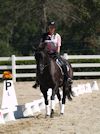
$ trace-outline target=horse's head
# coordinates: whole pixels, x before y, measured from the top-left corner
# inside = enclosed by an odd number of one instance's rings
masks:
[[[48,66],[50,61],[49,60],[49,56],[47,52],[48,51],[44,51],[46,50],[44,49],[39,48],[35,50],[35,56],[37,67],[40,69],[41,73],[42,73],[45,67]]]
[[[48,52],[49,54],[48,49],[48,42],[44,42],[40,44],[35,50],[35,57],[36,61],[40,61],[44,63],[45,65],[47,62],[49,57]]]
[[[48,58],[48,54],[43,50],[42,50],[39,49],[35,51],[35,56],[36,62],[40,63],[41,62],[44,64],[46,64],[46,62]]]

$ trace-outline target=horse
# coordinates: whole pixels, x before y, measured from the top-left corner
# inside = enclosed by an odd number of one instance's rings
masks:
[[[62,70],[56,62],[55,59],[50,56],[46,50],[47,49],[39,49],[39,48],[35,50],[35,56],[37,68],[37,76],[39,83],[40,87],[40,91],[42,92],[44,98],[46,111],[46,118],[47,116],[52,117],[54,117],[55,103],[55,96],[56,94],[59,101],[60,107],[60,114],[64,115],[64,109],[66,101],[66,97],[69,99],[67,100],[72,100],[72,96],[74,96],[72,90],[72,85],[68,84],[67,81],[64,81],[64,76],[62,72]],[[67,60],[63,59],[62,60],[67,63],[68,69],[69,67],[68,73],[71,78],[73,78],[73,72],[71,64]],[[48,94],[49,89],[53,89],[50,91],[52,92]],[[62,95],[61,97],[60,90],[62,90]],[[51,104],[51,106],[49,105]],[[51,103],[50,102],[51,100]]]

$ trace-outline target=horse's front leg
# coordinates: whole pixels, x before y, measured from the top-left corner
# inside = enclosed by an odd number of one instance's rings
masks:
[[[43,95],[44,95],[45,103],[46,115],[46,116],[50,116],[51,112],[50,106],[47,93],[48,92],[44,92]]]
[[[51,116],[49,117],[53,117],[54,116],[55,104],[55,95],[56,95],[58,90],[58,86],[56,85],[54,89],[52,90],[51,101]]]
[[[48,93],[48,89],[43,89],[45,88],[40,85],[40,89],[42,93],[44,98],[45,108],[46,112],[46,116],[50,116],[51,112],[49,103],[48,98],[49,100]]]

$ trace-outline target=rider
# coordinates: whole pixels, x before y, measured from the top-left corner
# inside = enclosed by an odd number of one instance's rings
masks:
[[[61,42],[61,36],[57,33],[56,32],[56,26],[54,21],[50,21],[52,22],[49,22],[48,27],[48,32],[44,33],[41,38],[40,42],[39,47],[41,47],[43,43],[47,43],[50,45],[47,46],[48,50],[48,54],[49,53],[51,57],[55,58],[59,62],[64,74],[64,78],[70,85],[72,82],[72,80],[69,76],[67,72],[67,68],[66,65],[62,59],[59,54],[60,54]]]
[[[48,23],[48,32],[44,33],[42,36],[41,41],[40,39],[40,44],[41,46],[43,42],[47,43],[48,42],[54,43],[56,47],[56,52],[59,53],[60,53],[61,41],[61,36],[57,33],[56,32],[56,26],[54,21],[52,21]],[[52,51],[51,53],[53,53]],[[51,48],[51,50],[52,50],[52,49]]]

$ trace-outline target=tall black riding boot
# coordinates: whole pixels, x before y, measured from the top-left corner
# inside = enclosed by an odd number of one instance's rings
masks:
[[[72,80],[69,75],[67,69],[66,65],[65,64],[61,64],[63,65],[61,66],[64,73],[64,80],[68,82],[68,84],[72,84]]]

